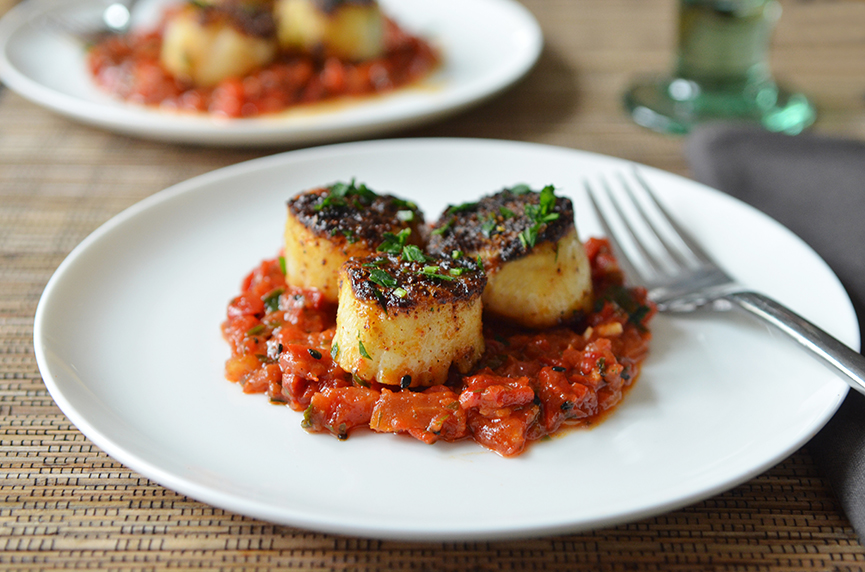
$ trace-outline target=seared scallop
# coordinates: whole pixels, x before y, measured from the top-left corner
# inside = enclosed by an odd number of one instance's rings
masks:
[[[465,374],[480,358],[485,348],[482,332],[482,309],[481,296],[487,280],[482,268],[476,261],[461,256],[436,258],[425,256],[417,247],[407,246],[401,255],[389,254],[349,260],[340,271],[339,303],[333,353],[339,366],[364,381],[373,381],[390,386],[411,387],[438,385],[446,382],[451,366]]]
[[[225,1],[211,4],[191,2],[170,17],[166,23],[160,56],[160,60],[165,69],[177,77],[190,82],[199,87],[211,87],[228,78],[241,77],[272,62],[276,54],[275,26],[272,14],[262,3],[251,0],[229,2]]]
[[[442,255],[455,251],[482,258],[488,276],[487,285],[483,295],[484,308],[487,312],[533,328],[548,327],[568,322],[591,308],[593,302],[590,264],[575,227],[573,205],[569,198],[556,196],[551,185],[538,193],[520,185],[483,198],[479,201],[447,208],[432,231],[428,248],[431,253]]]
[[[355,61],[362,61],[380,56],[384,51],[384,17],[375,0],[277,0],[275,6],[279,43],[283,48]]]
[[[288,201],[288,212],[285,230],[284,252],[287,281],[294,286],[319,289],[329,302],[336,303],[338,298],[338,271],[349,258],[367,256],[380,250],[399,249],[404,244],[423,245],[424,216],[414,203],[389,195],[377,194],[364,185],[352,183],[337,183],[329,187],[311,190],[297,195]]]

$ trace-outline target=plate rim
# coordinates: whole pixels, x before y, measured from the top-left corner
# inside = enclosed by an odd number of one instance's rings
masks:
[[[436,541],[462,539],[496,539],[521,538],[569,532],[574,533],[627,522],[677,509],[730,489],[758,475],[788,456],[822,428],[838,408],[846,395],[846,389],[841,391],[820,422],[788,448],[779,451],[737,478],[671,501],[630,510],[625,510],[581,522],[559,522],[525,528],[515,528],[508,524],[494,530],[461,529],[457,527],[441,531],[370,528],[366,526],[333,524],[332,520],[312,518],[307,514],[295,514],[286,522],[284,510],[272,510],[265,504],[253,500],[258,509],[250,511],[250,500],[241,500],[165,471],[152,463],[124,450],[122,446],[97,430],[70,403],[50,371],[43,334],[45,307],[62,276],[90,246],[115,227],[159,204],[167,202],[178,196],[199,190],[213,182],[289,162],[288,156],[298,163],[321,156],[350,152],[355,149],[410,145],[416,146],[449,144],[521,146],[622,161],[626,160],[593,152],[538,143],[468,138],[412,138],[343,143],[286,152],[250,160],[211,171],[175,184],[128,207],[98,227],[76,246],[55,270],[40,297],[35,316],[33,340],[37,362],[47,388],[61,410],[79,430],[113,458],[133,470],[168,488],[218,507],[265,520],[332,533],[374,538]],[[731,196],[689,180],[690,184],[701,186],[755,213],[783,229],[813,253],[812,249],[794,233],[764,213]],[[821,257],[815,254],[841,288],[845,304],[852,314],[857,339],[859,334],[851,301],[836,276]],[[643,169],[685,178],[653,167],[639,165]],[[81,425],[90,429],[86,434]]]

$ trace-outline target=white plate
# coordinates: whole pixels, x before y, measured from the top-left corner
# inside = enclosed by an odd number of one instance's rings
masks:
[[[54,111],[80,121],[111,130],[142,137],[178,142],[219,145],[248,145],[300,144],[362,137],[432,121],[467,108],[501,91],[523,77],[536,62],[544,42],[537,20],[515,0],[381,0],[382,8],[404,27],[430,40],[443,54],[443,68],[417,86],[350,103],[328,103],[261,118],[227,120],[201,115],[184,115],[151,109],[118,101],[99,91],[91,81],[81,46],[63,35],[51,32],[34,23],[47,11],[78,9],[67,0],[27,0],[10,11],[0,22],[0,79],[19,94]],[[145,0],[140,26],[147,27],[153,20],[153,13],[167,0]]]
[[[766,470],[806,442],[831,416],[846,393],[846,385],[785,338],[742,314],[656,318],[651,353],[639,381],[620,407],[601,425],[535,444],[520,458],[504,459],[471,442],[427,445],[407,437],[361,433],[341,442],[328,435],[309,435],[300,428],[301,414],[246,394],[223,378],[223,362],[230,354],[218,331],[228,301],[239,292],[241,278],[263,258],[276,256],[280,247],[287,198],[298,191],[354,177],[372,187],[417,201],[432,221],[444,207],[524,181],[536,188],[552,182],[575,201],[578,227],[584,237],[600,233],[581,186],[583,179],[627,165],[622,160],[561,148],[501,141],[432,139],[351,143],[292,152],[233,166],[187,181],[146,199],[103,225],[71,253],[50,281],[37,308],[34,344],[40,370],[57,404],[84,434],[118,461],[165,486],[218,507],[270,521],[329,532],[384,538],[430,540],[513,537],[575,531],[626,522],[686,505],[729,488]],[[727,196],[685,179],[646,167],[644,172],[668,207],[737,278],[778,298],[848,344],[858,348],[858,327],[850,301],[833,273],[800,239],[771,219]]]

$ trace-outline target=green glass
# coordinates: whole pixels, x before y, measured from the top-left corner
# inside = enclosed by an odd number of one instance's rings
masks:
[[[806,96],[786,90],[775,82],[771,73],[768,57],[770,40],[781,10],[776,0],[679,0],[678,45],[675,69],[671,76],[641,80],[629,88],[624,97],[625,107],[638,124],[660,132],[682,134],[689,132],[695,124],[712,120],[740,120],[760,123],[768,130],[793,134],[798,133],[813,123],[816,114],[814,107]]]

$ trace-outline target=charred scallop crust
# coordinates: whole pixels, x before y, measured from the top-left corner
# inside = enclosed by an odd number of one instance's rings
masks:
[[[248,36],[263,38],[270,38],[276,35],[276,23],[273,15],[271,2],[252,2],[240,0],[226,0],[218,4],[201,4],[189,2],[199,10],[200,22],[204,25],[220,21],[224,21],[240,32]]]
[[[348,243],[362,241],[374,249],[381,243],[385,233],[395,233],[404,228],[414,229],[409,241],[418,244],[421,239],[419,230],[424,224],[423,214],[414,203],[386,194],[378,194],[370,190],[364,185],[356,185],[352,182],[348,184],[342,183],[301,193],[288,201],[289,212],[312,233],[330,240],[341,237]]]
[[[473,253],[484,252],[486,261],[494,266],[518,259],[530,253],[535,244],[558,241],[574,228],[574,209],[570,198],[554,196],[552,185],[539,192],[530,191],[524,185],[486,196],[475,202],[449,206],[443,213],[432,230],[427,250],[434,254],[445,255],[455,250]]]
[[[419,305],[432,303],[449,304],[478,299],[486,286],[487,278],[480,264],[475,260],[463,257],[434,257],[425,255],[419,260],[407,260],[404,255],[379,254],[363,258],[352,258],[344,264],[343,269],[350,283],[355,298],[369,302],[376,302],[387,311],[411,310]]]
[[[331,13],[345,5],[362,6],[360,7],[372,6],[376,4],[376,0],[314,0],[313,3],[318,9],[325,13]]]

